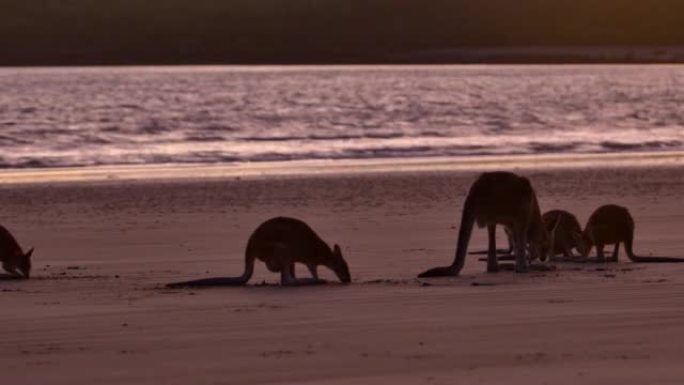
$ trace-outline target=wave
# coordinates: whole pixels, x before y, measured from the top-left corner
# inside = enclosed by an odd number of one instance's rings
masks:
[[[277,142],[300,141],[329,141],[342,140],[365,139],[383,139],[406,138],[416,138],[417,141],[423,138],[431,138],[446,137],[447,135],[443,133],[429,132],[418,135],[414,134],[408,134],[400,132],[369,132],[358,134],[331,134],[327,135],[323,134],[294,135],[286,136],[250,136],[237,138],[237,140],[248,142],[252,141],[257,142]]]
[[[191,134],[184,137],[185,140],[191,142],[220,142],[225,140],[225,138],[221,136],[212,135],[192,134]]]
[[[678,149],[684,147],[684,143],[682,141],[674,140],[670,140],[666,141],[649,141],[641,143],[631,143],[608,141],[601,142],[600,146],[606,150],[617,151],[651,150],[672,149]]]
[[[78,153],[71,156],[43,154],[32,156],[11,157],[6,155],[0,158],[0,168],[37,168],[76,167],[110,165],[160,164],[208,164],[241,162],[284,161],[315,159],[349,159],[416,158],[503,155],[536,155],[565,153],[572,154],[637,152],[647,152],[667,150],[684,150],[684,144],[676,141],[652,141],[641,143],[601,142],[598,146],[592,143],[574,143],[568,144],[531,142],[517,146],[457,145],[435,146],[417,144],[408,146],[384,145],[373,143],[359,147],[341,148],[335,139],[329,145],[319,147],[316,151],[306,148],[288,147],[282,151],[271,151],[267,149],[240,154],[231,154],[227,151],[209,151],[202,149],[193,150],[191,145],[187,151],[160,151],[156,153],[139,153],[134,155],[84,156]],[[201,138],[194,143],[212,143],[212,138]]]

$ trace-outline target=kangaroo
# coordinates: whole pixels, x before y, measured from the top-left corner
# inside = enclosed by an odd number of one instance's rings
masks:
[[[582,255],[588,252],[589,245],[583,236],[581,225],[575,216],[567,211],[563,210],[552,210],[545,213],[542,217],[547,230],[553,233],[553,242],[550,248],[550,256],[561,254],[566,257],[570,258],[574,256],[572,250],[575,249]]]
[[[351,279],[347,263],[343,257],[339,246],[335,244],[333,250],[304,222],[294,218],[276,217],[263,222],[252,234],[248,240],[245,253],[245,269],[242,275],[238,277],[223,277],[202,279],[168,284],[167,287],[231,286],[237,286],[246,284],[253,274],[254,265],[256,258],[263,262],[271,272],[281,272],[281,285],[298,285],[324,283],[325,281],[318,278],[317,268],[320,264],[331,269],[343,283],[349,283]],[[296,278],[294,266],[296,262],[306,264],[313,278]]]
[[[596,247],[598,262],[605,262],[604,251],[605,244],[615,244],[612,257],[607,260],[610,262],[617,262],[620,242],[624,244],[625,251],[628,257],[632,262],[651,263],[680,262],[684,262],[683,258],[661,257],[642,257],[636,256],[633,252],[633,243],[635,223],[632,217],[628,210],[624,207],[612,204],[608,204],[600,207],[593,212],[584,228],[583,235],[588,245],[583,256],[587,257],[592,247]]]
[[[471,187],[465,201],[462,216],[454,260],[450,266],[433,268],[421,273],[418,277],[454,276],[459,274],[464,265],[468,245],[475,221],[480,228],[487,226],[489,242],[488,247],[487,272],[498,272],[498,264],[496,252],[496,224],[502,225],[511,232],[515,251],[515,268],[517,272],[524,272],[528,269],[525,249],[529,250],[531,259],[546,258],[546,249],[548,245],[548,235],[544,225],[535,192],[528,179],[509,172],[487,172],[480,175]]]
[[[24,253],[22,249],[16,240],[6,228],[0,225],[0,261],[4,270],[10,274],[15,278],[23,278],[27,279],[30,277],[31,263],[31,256],[33,252],[33,247],[28,252]]]

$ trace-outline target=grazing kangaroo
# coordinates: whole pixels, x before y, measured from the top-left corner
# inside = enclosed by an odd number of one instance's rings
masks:
[[[33,252],[33,247],[28,252],[24,253],[16,240],[6,228],[0,225],[0,261],[4,270],[11,274],[13,277],[20,278],[22,277],[27,279],[30,277],[31,263],[31,256]]]
[[[245,271],[240,277],[223,277],[202,279],[168,284],[167,287],[229,286],[245,285],[253,273],[254,265],[256,258],[263,262],[271,272],[281,272],[281,284],[288,285],[316,284],[326,282],[318,278],[317,266],[322,265],[332,269],[342,283],[349,283],[351,279],[348,266],[341,253],[339,246],[335,244],[333,250],[305,223],[298,219],[283,217],[277,217],[268,220],[261,224],[250,236],[245,250]],[[313,278],[295,278],[295,262],[306,264]]]
[[[526,248],[530,253],[530,259],[546,258],[546,249],[548,245],[548,235],[543,223],[536,195],[528,179],[509,172],[488,172],[480,175],[471,187],[465,201],[463,210],[454,260],[450,266],[432,268],[422,273],[417,277],[453,276],[458,274],[464,266],[467,249],[473,227],[476,221],[480,228],[487,226],[489,242],[488,247],[487,272],[498,272],[498,265],[496,251],[496,224],[502,225],[512,233],[516,261],[515,268],[517,272],[527,272]]]
[[[607,244],[615,244],[612,257],[607,260],[611,262],[617,262],[620,242],[624,244],[625,251],[628,257],[632,262],[651,263],[684,262],[683,258],[661,257],[640,257],[633,254],[633,242],[635,225],[632,216],[626,208],[618,205],[609,204],[600,207],[593,212],[586,225],[583,234],[588,246],[583,256],[587,257],[592,247],[596,247],[598,261],[602,262],[606,261],[604,254],[604,246]]]
[[[545,213],[542,217],[547,230],[553,233],[553,241],[550,247],[549,256],[561,254],[569,258],[574,256],[572,250],[576,248],[580,255],[584,255],[588,252],[589,244],[584,238],[582,229],[580,223],[574,215],[564,210],[552,210]]]

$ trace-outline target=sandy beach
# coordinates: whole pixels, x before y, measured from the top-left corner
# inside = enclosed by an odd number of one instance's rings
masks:
[[[36,247],[31,281],[0,281],[0,371],[3,384],[322,384],[681,384],[684,378],[682,333],[684,329],[684,264],[633,264],[621,253],[621,263],[608,265],[557,263],[557,271],[520,274],[509,272],[485,274],[485,263],[470,255],[461,277],[417,281],[415,276],[426,268],[449,263],[453,256],[463,200],[478,171],[423,168],[414,170],[263,176],[220,175],[204,179],[115,180],[0,184],[0,223],[11,229],[24,248]],[[607,202],[628,206],[637,222],[635,253],[684,257],[684,176],[681,161],[665,166],[523,168],[519,172],[531,178],[544,211],[559,207],[574,212],[583,224],[594,209]],[[293,216],[305,220],[326,242],[340,244],[353,276],[352,285],[336,284],[332,272],[320,270],[329,285],[291,288],[277,286],[278,277],[259,265],[249,287],[171,290],[162,285],[176,280],[241,274],[246,239],[261,222],[273,216]],[[477,230],[471,242],[471,250],[484,249],[486,231]]]

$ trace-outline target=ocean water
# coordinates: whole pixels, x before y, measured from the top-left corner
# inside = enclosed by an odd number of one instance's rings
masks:
[[[0,68],[0,168],[21,168],[137,164],[254,162],[333,158],[340,159],[564,153],[600,153],[684,150],[684,66],[605,65],[601,66],[477,66],[229,67],[20,68]]]

